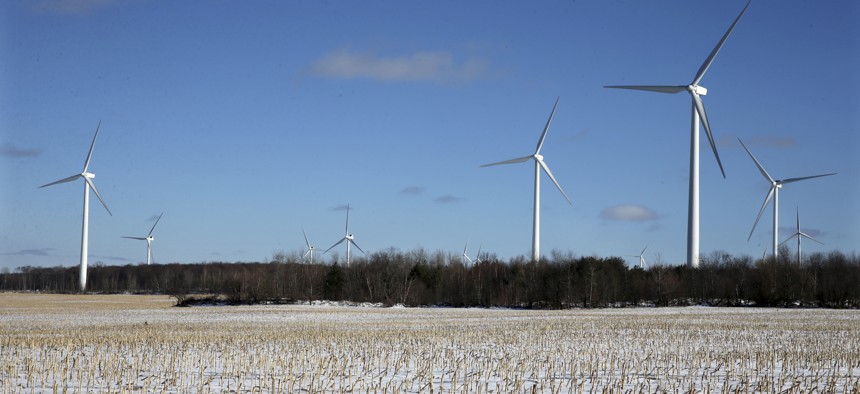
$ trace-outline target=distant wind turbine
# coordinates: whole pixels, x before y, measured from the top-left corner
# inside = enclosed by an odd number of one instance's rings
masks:
[[[544,161],[540,152],[555,112],[558,102],[558,97],[547,122],[538,142],[535,153],[531,155],[504,161],[487,164],[480,166],[484,167],[525,162],[529,160],[534,160],[535,164],[534,193],[533,232],[532,247],[532,261],[538,261],[540,257],[540,175],[541,168],[547,174],[571,206],[572,203]]]
[[[779,197],[779,191],[784,184],[815,178],[834,175],[837,173],[832,173],[779,180],[773,179],[743,143],[740,139],[738,139],[741,144],[753,161],[761,173],[771,185],[770,189],[760,210],[747,240],[749,241],[765,209],[772,197],[774,201],[773,212],[773,255],[775,261],[778,256],[778,219]]]
[[[153,233],[155,227],[160,220],[163,215],[163,211],[158,217],[151,229],[146,237],[137,237],[123,236],[122,238],[132,239],[139,240],[145,240],[147,243],[147,265],[150,265],[152,261],[152,252],[151,254],[152,241],[154,240]]]
[[[309,241],[304,229],[302,225],[302,229],[305,240],[306,241],[307,249],[303,256],[303,258],[310,256],[310,263],[313,264],[314,251],[317,249],[309,242]]]
[[[74,181],[80,177],[85,181],[84,188],[83,215],[80,267],[80,273],[79,282],[81,291],[85,291],[86,287],[87,275],[88,247],[88,225],[89,203],[89,191],[92,189],[102,204],[112,217],[112,214],[92,181],[96,174],[88,172],[88,169],[92,155],[95,142],[99,132],[100,126],[100,120],[98,125],[87,156],[84,167],[82,172],[39,187],[41,188],[61,183]]]
[[[692,98],[692,110],[690,160],[690,171],[688,217],[687,250],[687,265],[696,269],[699,265],[699,129],[700,123],[704,125],[709,142],[723,176],[725,179],[725,173],[720,159],[701,97],[707,94],[707,89],[699,85],[706,72],[736,25],[751,3],[750,0],[737,17],[719,42],[702,65],[689,85],[671,86],[604,86],[608,88],[639,90],[663,93],[677,93],[685,91],[689,92]]]
[[[464,248],[464,250],[462,255],[464,264],[468,263],[469,264],[474,264],[474,261],[469,257],[467,253],[468,245],[468,240]]]
[[[347,209],[346,221],[345,232],[345,236],[336,243],[326,250],[324,253],[326,253],[332,249],[345,241],[346,241],[346,253],[347,268],[350,264],[350,243],[363,253],[366,253],[355,243],[353,235],[349,233],[348,227],[349,219],[349,212],[350,208],[348,204]]]
[[[644,254],[647,249],[649,245],[645,245],[647,246],[641,251],[639,255],[632,255],[629,257],[638,257],[639,259],[639,267],[643,269],[645,269],[645,263]]]
[[[804,237],[808,239],[818,243],[824,245],[823,243],[815,239],[811,236],[801,231],[799,221],[799,209],[797,209],[797,218],[796,233],[795,233],[780,244],[780,245],[784,244],[789,241],[793,238],[797,237],[797,247],[798,265],[802,265],[802,256],[801,241]]]

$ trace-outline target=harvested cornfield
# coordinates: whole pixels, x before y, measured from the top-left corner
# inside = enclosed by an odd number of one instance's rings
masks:
[[[0,392],[398,392],[643,392],[857,392],[860,388],[860,311],[685,307],[680,308],[544,311],[497,309],[391,308],[324,305],[233,306],[172,308],[173,299],[162,296],[88,295],[45,295],[0,293]]]

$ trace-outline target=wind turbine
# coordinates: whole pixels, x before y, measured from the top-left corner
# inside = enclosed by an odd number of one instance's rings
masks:
[[[644,254],[647,249],[649,245],[645,245],[647,246],[641,251],[639,255],[632,255],[629,257],[638,257],[639,259],[639,267],[643,269],[645,269],[645,265]]]
[[[771,177],[742,141],[738,138],[739,141],[754,162],[761,173],[771,185],[770,189],[760,210],[748,238],[749,241],[765,209],[772,197],[774,201],[773,212],[773,253],[774,261],[778,256],[778,218],[779,196],[779,191],[784,184],[815,178],[834,175],[837,173],[830,173],[803,177],[783,179],[784,180],[776,180]]]
[[[147,236],[145,237],[137,237],[123,236],[122,238],[132,239],[139,240],[145,240],[147,243],[147,265],[150,265],[152,261],[151,248],[152,242],[154,238],[152,234],[157,224],[160,220],[163,215],[163,211],[158,217]]]
[[[539,140],[534,154],[509,160],[482,165],[481,167],[485,167],[505,164],[509,164],[525,162],[529,160],[534,160],[535,164],[534,191],[533,237],[532,242],[532,261],[538,261],[540,257],[539,247],[540,243],[540,174],[541,168],[547,174],[571,206],[572,203],[555,178],[549,168],[544,161],[540,152],[556,109],[558,102],[558,97]]]
[[[345,230],[345,236],[336,243],[326,250],[324,253],[326,253],[333,248],[346,241],[347,253],[346,257],[347,263],[347,268],[350,264],[350,243],[363,253],[366,253],[355,243],[353,235],[349,233],[348,228],[348,220],[350,208],[348,204],[347,209],[346,223]]]
[[[88,172],[88,168],[91,158],[95,142],[99,132],[100,126],[100,120],[98,125],[87,156],[83,170],[80,174],[76,174],[63,179],[40,186],[41,188],[61,183],[71,182],[81,177],[85,182],[84,187],[83,216],[80,267],[80,275],[79,280],[81,291],[84,291],[86,287],[87,275],[88,247],[88,225],[89,203],[89,192],[92,188],[99,200],[112,217],[112,214],[92,181],[96,174]]]
[[[780,244],[781,245],[789,241],[796,236],[797,240],[797,245],[798,265],[802,265],[802,258],[801,239],[805,237],[809,239],[822,245],[824,245],[823,243],[815,239],[809,235],[801,231],[799,221],[799,209],[797,209],[797,222],[796,233],[795,233]]]
[[[752,0],[750,0],[706,59],[689,85],[671,86],[604,86],[608,88],[639,90],[663,93],[677,93],[685,91],[689,92],[692,98],[692,109],[690,159],[687,247],[687,265],[696,269],[699,265],[699,125],[703,124],[711,147],[723,176],[725,179],[725,173],[722,166],[701,97],[707,94],[707,89],[699,85],[706,72],[736,25],[749,6]]]
[[[464,261],[464,265],[466,263],[473,264],[474,262],[467,254],[468,244],[468,240],[464,248],[464,250],[462,256]]]
[[[304,253],[303,258],[310,256],[310,263],[313,264],[313,260],[314,252],[317,249],[312,245],[311,245],[306,234],[304,229],[302,225],[302,229],[303,233],[306,243],[307,247],[307,251]]]

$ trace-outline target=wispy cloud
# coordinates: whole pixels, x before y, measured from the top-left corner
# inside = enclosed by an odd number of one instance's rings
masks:
[[[55,249],[49,248],[39,248],[37,249],[27,249],[21,250],[17,252],[8,253],[4,253],[5,255],[30,256],[51,256],[50,252]]]
[[[790,148],[796,145],[796,139],[791,137],[773,136],[757,136],[749,137],[741,136],[740,139],[750,148],[754,146],[766,147],[780,149]],[[731,135],[723,135],[717,138],[717,143],[718,147],[728,147],[741,149],[741,145],[738,142],[738,137]]]
[[[400,194],[407,195],[420,195],[424,193],[425,192],[425,188],[420,186],[410,186],[405,188],[400,191]]]
[[[329,53],[311,65],[311,70],[314,74],[328,78],[343,79],[369,79],[381,81],[441,81],[445,82],[466,81],[478,78],[485,74],[487,68],[486,62],[480,59],[471,57],[459,62],[455,61],[454,57],[450,52],[420,51],[409,54],[396,56],[382,56],[371,53],[361,53],[341,49]]]
[[[101,8],[121,3],[123,0],[31,0],[27,3],[34,9],[38,11],[65,14],[79,14],[89,12]]]
[[[441,204],[453,204],[461,202],[465,200],[464,198],[459,197],[448,194],[449,195],[445,195],[435,198],[434,202]]]
[[[0,147],[0,157],[16,158],[33,157],[39,156],[41,154],[41,150],[35,149],[21,149],[10,143],[3,143]]]
[[[780,226],[779,229],[781,236],[786,238],[780,239],[780,242],[784,241],[787,237],[793,236],[797,232],[797,228],[794,226]],[[817,238],[827,233],[819,229],[805,228],[801,228],[802,232],[807,235],[818,240]]]
[[[660,217],[654,211],[644,206],[632,204],[622,204],[605,208],[601,211],[600,215],[603,219],[623,221],[644,222],[656,220]]]
[[[329,211],[334,211],[332,212],[341,211],[345,211],[349,209],[350,210],[354,209],[355,208],[351,208],[348,204],[342,204],[337,206],[329,208]]]
[[[88,255],[91,257],[104,260],[118,261],[125,262],[131,262],[132,260],[127,258],[114,256],[94,255]]]

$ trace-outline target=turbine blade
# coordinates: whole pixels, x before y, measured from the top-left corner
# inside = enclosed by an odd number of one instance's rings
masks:
[[[157,219],[151,229],[149,233],[148,232],[148,236],[151,236],[152,232],[153,234],[154,229],[160,220],[163,215],[163,212],[162,212]]]
[[[762,216],[764,211],[773,195],[775,190],[775,186],[772,186],[769,191],[759,212],[756,220],[748,238],[748,242],[750,240],[753,233],[757,224]]]
[[[641,257],[645,252],[650,244],[647,244],[645,248],[642,251],[638,257]]]
[[[74,180],[78,177],[82,177],[82,175],[80,174],[75,174],[77,175],[70,176],[66,178],[43,185],[38,188],[42,188],[56,184],[69,182]]]
[[[123,236],[120,238],[124,238],[138,240],[146,240],[146,238],[142,237],[137,237]]]
[[[357,244],[354,240],[350,240],[348,241],[352,243],[353,247],[354,246],[360,251],[364,254],[366,254]]]
[[[91,157],[94,147],[95,142],[99,132],[101,120],[99,120],[95,134],[91,144],[91,146],[88,153],[83,171],[84,173],[87,172],[88,167],[90,163]]]
[[[539,140],[536,149],[535,154],[539,154],[543,144],[549,128],[555,112],[560,97],[557,98],[547,122]]]
[[[800,181],[810,179],[828,176],[834,175],[837,173],[827,173],[829,174],[825,174],[810,176],[795,178],[791,178],[783,180],[780,180],[779,183],[784,184]]]
[[[349,203],[347,207],[346,221],[345,230],[345,234],[349,235],[347,234],[350,232],[348,232],[349,214],[350,208]]]
[[[533,158],[533,156],[524,156],[526,157],[522,157],[508,160],[504,161],[498,162],[482,165],[479,167],[486,167],[505,164],[521,163]]]
[[[719,52],[736,25],[751,3],[752,0],[750,0],[737,17],[722,38],[715,47],[700,68],[697,73],[691,85],[697,85],[701,80],[705,74],[718,52]]]
[[[715,143],[710,127],[709,123],[703,103],[700,96],[692,91],[691,93],[695,106],[696,110],[700,117],[702,123],[704,124],[706,133],[711,147],[717,161],[722,174],[724,178],[726,178],[725,174]]]
[[[555,178],[548,167],[543,160],[539,160],[537,161],[559,190],[568,202],[571,206],[572,205],[571,201],[560,185]]]
[[[310,254],[311,250],[309,248],[303,255],[302,257],[304,258],[308,256]]]
[[[781,246],[786,243],[790,241],[794,238],[800,235],[796,234],[795,234],[791,236],[778,244],[778,246]]]
[[[329,248],[324,251],[323,253],[326,253],[346,240],[347,238],[344,237]]]
[[[822,245],[824,245],[825,244],[808,235],[802,232],[797,233],[801,236],[818,243]]]
[[[797,232],[799,233],[801,232],[800,228],[799,219],[799,207],[796,207],[796,222]]]
[[[767,180],[773,184],[775,181],[767,172],[742,141],[738,138],[738,140],[741,144],[748,154],[752,159],[761,173]]]
[[[468,240],[467,243],[465,245],[463,253],[464,257],[466,255],[468,246]]]
[[[612,86],[605,86],[603,87],[608,88],[634,90],[648,91],[664,93],[670,93],[670,94],[682,92],[687,90],[689,88],[686,86],[671,86],[649,85],[616,85]]]
[[[106,204],[104,200],[98,191],[91,179],[86,177],[83,177],[89,187],[93,190],[100,201],[111,216],[112,216],[112,213]]]
[[[309,242],[308,237],[307,237],[304,229],[302,225],[301,227],[302,227],[303,234],[307,245],[310,252],[310,250],[311,246]]]

